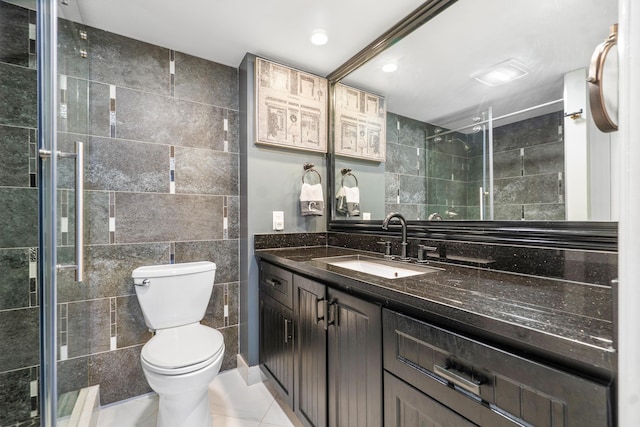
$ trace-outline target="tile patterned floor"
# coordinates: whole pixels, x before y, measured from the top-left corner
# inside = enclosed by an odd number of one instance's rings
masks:
[[[220,373],[209,386],[209,394],[210,408],[213,415],[213,427],[297,427],[302,426],[286,405],[282,403],[267,382],[247,386],[238,371],[236,369]],[[98,427],[155,427],[157,414],[158,398],[154,393],[102,408],[100,414]]]

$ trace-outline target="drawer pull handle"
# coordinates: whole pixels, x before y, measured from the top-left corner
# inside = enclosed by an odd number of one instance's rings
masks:
[[[293,321],[285,318],[284,319],[284,343],[287,344],[289,340],[293,338],[290,326],[292,322]]]
[[[315,309],[315,324],[317,325],[320,320],[323,320],[325,324],[324,326],[326,330],[327,328],[326,322],[327,316],[327,307],[326,300],[322,298],[316,298]],[[319,316],[320,309],[318,309],[318,304],[322,303],[323,305],[322,311],[323,315]]]
[[[266,279],[266,283],[269,285],[274,286],[280,286],[281,284],[281,282],[277,280],[273,279]]]
[[[434,373],[435,373],[450,382],[476,395],[480,396],[480,387],[481,383],[477,381],[470,380],[464,377],[453,369],[451,368],[446,368],[438,365],[434,365]]]

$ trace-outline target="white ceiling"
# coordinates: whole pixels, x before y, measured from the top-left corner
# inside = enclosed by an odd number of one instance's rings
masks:
[[[424,0],[373,1],[369,0],[238,0],[69,0],[69,6],[61,6],[60,13],[72,20],[115,33],[176,50],[237,68],[247,51],[323,76],[328,74],[421,4]],[[312,31],[318,28],[324,29],[330,38],[325,46],[314,46],[309,41]]]
[[[569,71],[588,66],[594,48],[608,36],[610,25],[617,22],[617,0],[459,0],[444,12],[345,79],[346,83],[387,97],[389,111],[450,128],[491,106],[494,117],[562,97],[562,76]],[[322,1],[302,0],[68,0],[69,6],[60,6],[59,13],[63,17],[105,30],[235,67],[248,52],[323,76],[330,73],[420,5],[425,0],[326,0]],[[531,68],[530,74],[509,84],[491,88],[477,82],[470,76],[478,71],[513,57]],[[314,46],[308,41],[315,28],[324,28],[330,40],[325,46]],[[385,74],[379,70],[388,61],[396,62],[400,67],[395,73]],[[34,0],[8,0],[23,4],[34,3]]]
[[[566,72],[589,66],[591,56],[596,46],[609,35],[611,25],[617,22],[617,0],[460,0],[441,14],[346,78],[344,82],[388,96],[388,110],[423,121],[449,128],[456,127],[491,106],[495,117],[563,97],[563,76]],[[470,77],[475,73],[512,58],[519,60],[530,68],[530,74],[510,83],[489,88]],[[400,68],[394,73],[386,74],[379,71],[385,62],[396,62]],[[562,109],[561,103],[553,111]]]

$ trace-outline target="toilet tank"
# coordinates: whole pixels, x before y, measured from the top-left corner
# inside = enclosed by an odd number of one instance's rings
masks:
[[[197,322],[203,319],[212,293],[215,276],[216,265],[210,261],[143,266],[132,271],[136,292],[147,326],[155,330],[180,326]]]

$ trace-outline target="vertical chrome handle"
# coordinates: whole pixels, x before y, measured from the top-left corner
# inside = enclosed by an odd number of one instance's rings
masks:
[[[484,190],[482,186],[480,187],[479,188],[479,202],[480,220],[484,220]]]
[[[58,265],[57,270],[75,270],[75,280],[79,282],[83,281],[84,275],[84,258],[83,254],[84,242],[84,154],[84,142],[76,141],[76,153],[66,153],[58,152],[57,156],[61,158],[75,158],[75,217],[75,232],[76,236],[75,253],[75,265]]]
[[[84,258],[83,254],[84,246],[84,143],[77,140],[76,145],[76,220],[75,224],[76,244],[76,266],[77,264],[75,279],[79,282],[83,281],[84,275]]]

